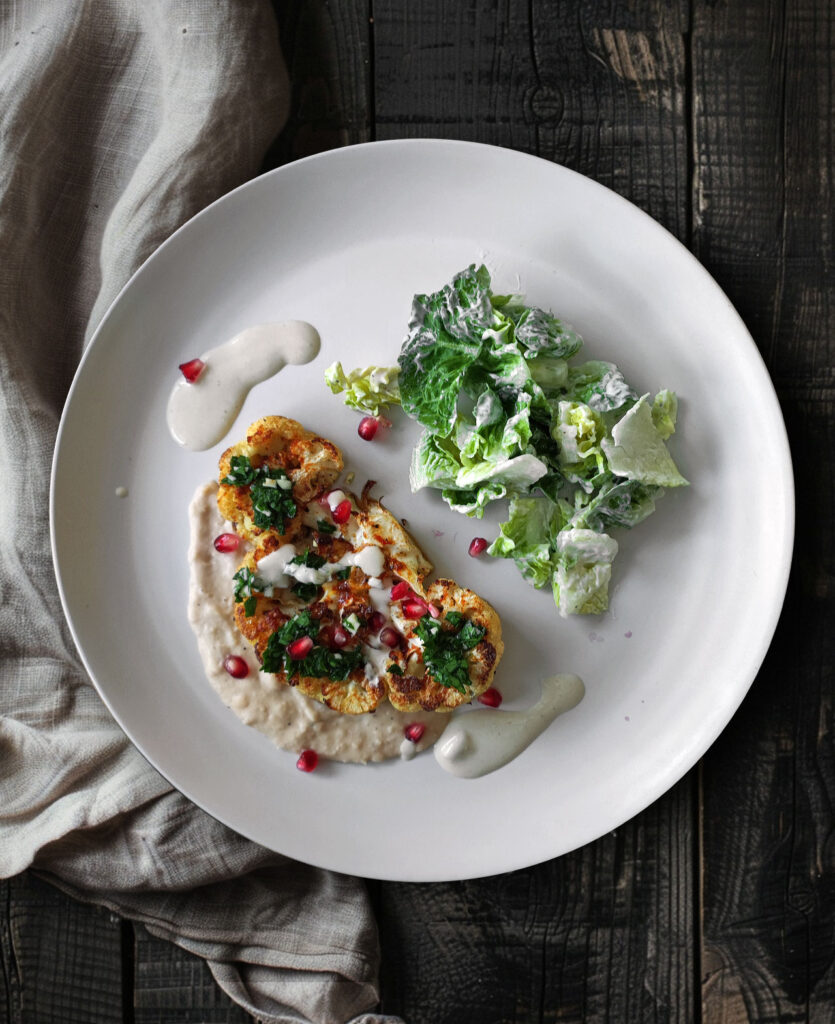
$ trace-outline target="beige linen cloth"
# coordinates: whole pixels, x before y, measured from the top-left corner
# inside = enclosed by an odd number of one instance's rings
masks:
[[[224,990],[260,1020],[282,1024],[374,1024],[395,1019],[374,1014],[379,954],[376,931],[363,882],[291,862],[239,837],[188,802],[145,762],[114,723],[83,670],[63,618],[51,563],[48,518],[49,467],[62,404],[86,339],[130,275],[171,232],[212,200],[258,173],[265,149],[281,128],[288,110],[288,87],[272,8],[262,0],[0,0],[0,481],[0,876],[9,877],[32,866],[73,895],[105,905],[203,957]]]

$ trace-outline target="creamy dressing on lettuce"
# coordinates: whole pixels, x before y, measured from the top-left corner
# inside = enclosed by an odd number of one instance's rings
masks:
[[[385,702],[371,715],[342,715],[280,683],[274,675],[260,671],[255,653],[238,631],[233,620],[233,576],[246,550],[243,543],[235,553],[220,553],[213,548],[213,538],[230,529],[217,511],[217,485],[213,482],[201,486],[194,495],[189,510],[191,536],[189,554],[190,569],[189,618],[207,678],[218,695],[243,723],[260,731],[281,748],[298,754],[302,749],[313,748],[322,757],[345,762],[364,763],[401,757],[405,726],[416,721],[425,724],[425,731],[418,744],[409,743],[408,753],[418,752],[432,745],[448,725],[449,715],[428,712],[401,713]],[[223,669],[224,658],[230,654],[241,656],[250,668],[249,676],[236,680]],[[373,666],[387,658],[387,652],[365,645],[366,664]],[[271,576],[278,577],[286,554],[283,548],[267,558],[283,553],[270,568]],[[266,558],[258,564],[261,572]]]

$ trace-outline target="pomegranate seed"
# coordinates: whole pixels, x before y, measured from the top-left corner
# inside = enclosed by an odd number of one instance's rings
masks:
[[[227,655],[223,662],[224,668],[231,677],[240,679],[246,677],[249,673],[249,667],[246,661],[242,657],[235,655]]]
[[[404,728],[404,734],[407,740],[416,744],[421,739],[425,731],[425,725],[422,723],[411,723]]]
[[[498,690],[493,687],[490,687],[477,697],[478,701],[484,705],[489,707],[496,708],[500,706],[503,700],[502,694]]]
[[[400,581],[391,588],[391,601],[398,601],[410,596],[412,596],[413,592],[409,584],[404,581]]]
[[[337,647],[344,647],[348,642],[350,638],[348,631],[341,626],[336,626],[333,631],[332,643]]]
[[[179,364],[179,368],[183,374],[188,383],[192,383],[196,382],[205,367],[205,363],[199,358],[195,358],[186,362]]]
[[[469,556],[477,557],[487,549],[488,545],[488,541],[482,537],[476,537],[471,542],[468,549]]]
[[[235,533],[224,533],[214,538],[213,545],[217,551],[225,553],[234,552],[238,547],[240,543],[240,539]]]
[[[385,617],[380,611],[375,611],[368,621],[368,625],[373,632],[379,632],[385,624]]]
[[[288,645],[287,650],[293,660],[303,660],[313,648],[313,641],[309,636],[304,636],[296,639]]]
[[[395,648],[399,646],[400,642],[400,635],[397,630],[390,626],[388,626],[381,631],[379,638],[381,642],[390,648]]]
[[[338,524],[343,524],[347,522],[350,517],[352,509],[351,503],[349,499],[342,500],[332,512],[332,519]]]
[[[372,416],[365,416],[360,422],[358,428],[358,434],[363,440],[370,441],[374,438],[380,425],[378,420]]]
[[[439,619],[441,613],[439,609],[436,605],[430,603],[426,606],[430,615],[433,619]]]
[[[318,766],[318,753],[314,750],[309,748],[302,751],[296,763],[296,768],[303,772],[312,772]]]
[[[413,598],[403,602],[402,607],[403,614],[410,619],[418,619],[427,614],[428,608],[427,604],[419,598]]]

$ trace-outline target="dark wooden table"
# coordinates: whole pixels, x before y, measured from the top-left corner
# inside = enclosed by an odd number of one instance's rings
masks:
[[[795,561],[784,612],[765,664],[736,717],[696,770],[634,820],[583,849],[531,869],[489,879],[447,884],[371,884],[384,951],[382,1008],[417,1024],[497,1024],[548,1021],[832,1022],[835,1018],[835,773],[833,745],[833,468],[835,464],[833,214],[835,6],[828,0],[397,0],[275,0],[295,91],[291,120],[267,159],[274,166],[316,151],[368,140],[432,136],[482,141],[533,153],[575,169],[626,196],[676,234],[711,271],[744,317],[772,374],[791,437],[798,493]],[[203,963],[105,911],[77,904],[29,874],[0,885],[0,1023],[249,1021],[217,988]]]

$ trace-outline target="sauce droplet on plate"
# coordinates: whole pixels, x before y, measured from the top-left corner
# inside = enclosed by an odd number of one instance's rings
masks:
[[[181,446],[194,451],[204,451],[221,441],[231,427],[252,387],[274,376],[287,364],[302,365],[312,361],[320,350],[320,337],[315,328],[307,322],[291,320],[279,323],[266,323],[250,327],[200,357],[206,366],[193,383],[181,378],[172,390],[167,409],[167,423],[172,436]]]
[[[462,778],[477,778],[496,770],[517,757],[560,715],[575,707],[583,698],[585,690],[582,680],[574,674],[560,674],[546,678],[542,684],[542,695],[539,701],[528,710],[515,712],[487,709],[463,713],[452,722],[434,748],[435,759],[445,771]]]

